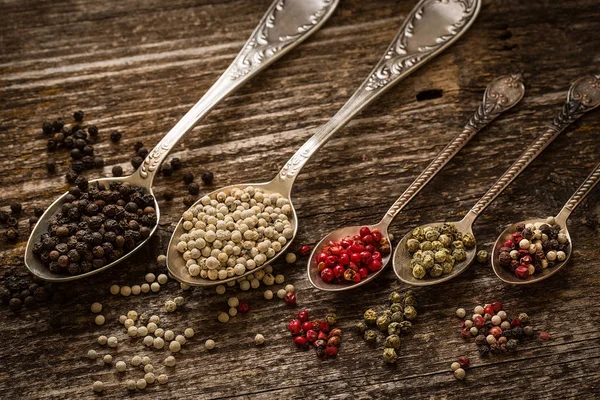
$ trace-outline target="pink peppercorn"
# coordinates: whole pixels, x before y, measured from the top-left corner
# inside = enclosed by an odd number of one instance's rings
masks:
[[[330,330],[330,326],[328,322],[326,321],[321,321],[319,325],[319,330],[323,332],[328,333]]]
[[[295,344],[300,346],[304,346],[307,344],[307,340],[306,337],[302,336],[299,336],[295,337],[294,340],[293,340]]]
[[[238,311],[243,314],[247,313],[249,310],[249,305],[247,302],[241,301],[243,302],[240,302],[237,308]]]
[[[461,367],[464,368],[468,367],[470,365],[470,361],[468,357],[464,356],[460,357],[459,356],[458,360],[457,360]]]
[[[529,275],[529,271],[528,267],[524,265],[520,265],[515,271],[516,276],[523,279],[527,278]]]
[[[313,327],[313,326],[312,322],[308,321],[302,323],[302,330],[305,332],[312,329]]]
[[[295,319],[288,323],[288,328],[292,334],[298,334],[301,330],[301,324],[299,320]]]
[[[476,327],[479,329],[484,327],[485,323],[485,319],[482,317],[476,317],[473,322],[474,322],[475,327]]]
[[[514,318],[511,322],[511,327],[513,328],[519,326],[521,326],[521,322],[520,318]]]
[[[330,346],[332,347],[327,347],[325,350],[325,354],[326,352],[327,356],[334,357],[337,355],[338,351],[337,347]]]
[[[318,338],[318,333],[315,331],[311,329],[306,332],[306,338],[308,341],[309,342],[313,342],[317,340]]]
[[[361,237],[363,237],[371,234],[371,232],[369,228],[365,226],[364,226],[362,227],[361,227],[359,232]]]
[[[494,302],[492,302],[491,306],[496,313],[502,310],[503,309],[503,305],[500,302],[496,301]]]
[[[462,328],[461,335],[466,339],[471,337],[471,335],[470,330],[468,328],[464,328],[463,330]]]
[[[495,313],[491,305],[487,305],[489,306],[484,307],[484,314],[494,315]]]
[[[496,326],[495,326],[491,328],[490,327],[489,334],[490,334],[494,336],[495,338],[499,338],[502,334],[502,330],[500,327]]]
[[[539,338],[542,340],[548,340],[552,337],[551,336],[547,331],[546,333],[545,331],[540,333]]]
[[[303,256],[307,256],[309,253],[310,255],[311,247],[310,245],[305,245],[300,248],[300,254]]]
[[[328,283],[329,282],[333,281],[334,277],[334,274],[332,269],[330,268],[326,268],[321,271],[321,278],[323,281]]]
[[[291,306],[296,305],[296,300],[297,302],[296,295],[292,292],[287,292],[284,298],[285,303]]]
[[[309,319],[309,314],[307,310],[300,310],[298,314],[298,320],[303,323],[307,322]]]

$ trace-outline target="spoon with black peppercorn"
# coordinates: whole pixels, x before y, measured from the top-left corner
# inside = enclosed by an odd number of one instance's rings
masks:
[[[271,5],[235,59],[209,90],[205,94],[161,140],[132,175],[122,178],[109,178],[93,180],[89,184],[112,194],[102,194],[107,199],[97,199],[103,202],[110,201],[112,196],[118,196],[119,190],[128,191],[133,187],[139,194],[136,198],[142,214],[139,219],[148,222],[153,222],[151,229],[147,225],[141,234],[132,228],[139,228],[133,215],[127,216],[126,204],[117,203],[120,199],[114,198],[116,204],[110,204],[110,216],[106,222],[109,226],[99,226],[104,232],[129,233],[129,237],[108,234],[108,239],[98,232],[86,231],[90,227],[87,219],[94,218],[103,213],[82,207],[81,200],[90,201],[84,198],[79,199],[82,193],[65,193],[50,205],[31,233],[25,252],[25,264],[32,274],[46,281],[62,282],[80,279],[105,270],[128,257],[145,244],[155,232],[160,215],[158,204],[152,193],[152,182],[162,163],[173,148],[195,125],[226,97],[296,46],[321,27],[337,7],[340,0],[275,0]],[[71,229],[61,229],[60,239],[56,234],[56,226],[48,222],[61,222],[70,223]],[[74,209],[67,215],[59,214],[60,218],[50,221],[64,208]],[[131,222],[131,226],[117,226],[124,221]],[[124,189],[117,188],[117,183],[124,183]],[[101,211],[108,205],[99,202]],[[80,183],[83,188],[87,187],[88,181]],[[43,236],[43,244],[35,244]],[[92,225],[100,225],[99,221],[93,220]],[[134,211],[135,200],[129,209]],[[78,229],[77,223],[83,224],[82,229]],[[88,193],[83,193],[84,197],[89,197]],[[108,258],[104,253],[108,253],[112,256]],[[98,206],[95,200],[91,202]]]
[[[540,135],[533,142],[460,221],[452,223],[437,223],[422,225],[422,229],[428,226],[437,227],[451,224],[463,235],[470,234],[473,241],[473,248],[465,249],[466,253],[465,259],[453,268],[449,273],[436,277],[428,277],[424,279],[419,279],[413,275],[414,270],[411,266],[411,256],[407,244],[412,235],[410,232],[401,240],[394,254],[393,260],[394,270],[399,279],[406,283],[416,286],[425,286],[440,283],[456,277],[467,269],[475,258],[476,250],[472,227],[475,220],[492,201],[509,186],[512,181],[569,125],[587,112],[597,107],[600,103],[600,86],[599,77],[591,75],[579,78],[572,85],[568,93],[567,100],[558,115],[546,130]]]
[[[391,87],[451,45],[472,25],[481,7],[481,0],[450,0],[441,2],[436,0],[421,0],[407,16],[396,37],[374,69],[353,95],[332,118],[315,133],[292,157],[273,180],[265,183],[233,185],[222,188],[207,195],[188,210],[175,228],[168,250],[167,263],[170,272],[178,281],[195,286],[212,286],[246,277],[265,267],[284,253],[296,235],[298,223],[296,212],[290,200],[293,183],[301,169],[315,152],[335,133],[360,111]],[[233,241],[234,246],[226,250],[221,240],[215,238],[215,232],[210,233],[210,238],[204,238],[209,232],[204,230],[209,219],[213,220],[216,233],[228,241],[226,229],[219,228],[217,220],[202,213],[219,213],[218,209],[245,212],[243,202],[249,208],[258,207],[259,218],[266,224],[278,224],[270,217],[271,212],[264,212],[259,208],[271,206],[257,203],[266,196],[261,192],[258,200],[251,198],[257,189],[288,207],[288,213],[281,218],[281,223],[290,222],[289,228],[279,225],[285,239],[275,246],[276,250],[270,246],[280,239],[270,231],[268,235],[264,233],[270,226],[261,226],[250,221],[257,215],[233,216],[236,220],[223,223],[223,227],[229,223],[234,230],[237,221],[243,220],[243,240],[236,234],[238,242]],[[252,192],[246,193],[248,201],[244,201],[240,189],[245,187]],[[262,240],[262,249],[255,247],[252,240]],[[201,215],[202,221],[193,222],[197,215]],[[216,248],[206,244],[218,241]],[[230,194],[238,193],[239,199]],[[257,205],[250,205],[254,199]]]
[[[325,291],[342,291],[358,287],[376,278],[390,262],[392,248],[388,232],[389,226],[398,214],[417,194],[475,135],[503,112],[513,107],[522,99],[525,89],[521,79],[521,74],[497,77],[487,86],[482,102],[461,133],[455,137],[432,161],[429,165],[413,182],[390,208],[379,223],[363,227],[356,226],[346,227],[336,230],[327,235],[316,245],[307,265],[308,276],[312,286]],[[337,256],[333,253],[341,252],[340,245],[351,252],[360,254],[360,258],[353,253],[350,257]],[[349,239],[360,233],[358,243]],[[371,243],[376,243],[370,251],[367,246]],[[330,256],[328,249],[333,249]],[[364,250],[367,254],[362,258]],[[378,247],[377,242],[383,246]]]
[[[600,163],[592,172],[566,203],[556,217],[551,217],[547,219],[533,219],[520,222],[511,225],[502,232],[495,243],[491,262],[493,270],[502,281],[512,284],[529,284],[541,281],[555,274],[569,261],[573,247],[567,227],[567,220],[573,211],[600,180]],[[514,242],[514,235],[519,229],[523,231],[528,230],[527,237],[522,237],[534,247],[526,248],[527,254],[521,258],[518,250],[515,258],[511,257],[512,248],[520,243],[505,249],[506,241]],[[510,267],[513,260],[517,260],[514,270]],[[508,256],[504,255],[503,260],[499,260],[503,250]],[[552,226],[557,226],[560,231],[553,232]],[[553,240],[548,240],[553,236],[557,237]]]

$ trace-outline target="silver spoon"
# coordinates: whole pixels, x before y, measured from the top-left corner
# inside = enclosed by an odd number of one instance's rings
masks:
[[[535,140],[497,181],[466,215],[463,219],[457,222],[452,222],[459,232],[473,234],[472,226],[475,220],[488,205],[565,129],[565,128],[580,117],[586,112],[591,110],[600,104],[600,85],[596,76],[585,76],[575,81],[569,90],[567,101],[558,115],[542,135],[538,136]],[[414,277],[410,267],[411,258],[406,245],[406,243],[412,233],[408,233],[400,242],[394,254],[393,263],[395,272],[399,279],[406,283],[416,286],[425,286],[440,283],[453,278],[465,271],[472,262],[476,253],[476,247],[466,251],[467,255],[466,260],[455,266],[451,273],[435,278],[429,277],[421,280]],[[421,226],[439,226],[444,223],[434,223]]]
[[[143,187],[148,193],[152,194],[152,182],[160,166],[170,152],[184,135],[189,131],[220,102],[250,79],[287,53],[321,27],[337,7],[340,0],[275,0],[271,5],[235,59],[215,83],[205,94],[163,138],[148,155],[141,166],[131,176],[120,178],[104,178],[91,181],[100,184],[109,184],[114,181],[126,182]],[[79,275],[67,276],[51,272],[32,252],[33,243],[47,230],[49,218],[53,216],[63,204],[65,193],[49,206],[31,233],[25,252],[25,264],[32,274],[46,281],[63,282],[84,278],[108,269],[131,255],[146,243],[156,230],[158,224],[154,226],[149,236],[132,250],[117,260],[97,269]],[[160,217],[160,211],[155,197],[154,204],[158,221]]]
[[[324,291],[341,291],[351,289],[362,285],[376,278],[387,265],[391,257],[391,243],[389,239],[388,228],[395,217],[422,188],[464,147],[469,140],[488,124],[502,113],[517,104],[522,98],[524,94],[524,86],[521,81],[521,75],[512,75],[495,78],[487,87],[483,97],[483,101],[465,127],[462,133],[456,136],[434,159],[406,190],[387,212],[380,222],[374,225],[367,226],[371,229],[378,229],[390,244],[390,253],[384,256],[382,260],[382,266],[379,271],[373,272],[359,282],[328,283],[322,280],[317,265],[317,258],[323,247],[331,241],[338,241],[347,236],[353,236],[357,234],[362,226],[354,226],[337,229],[326,236],[316,245],[307,265],[309,279],[313,286]]]
[[[313,135],[292,157],[273,180],[265,183],[252,183],[227,186],[208,194],[211,198],[220,191],[227,193],[232,189],[250,186],[261,189],[267,193],[279,193],[289,200],[293,183],[300,170],[312,155],[335,133],[360,111],[381,94],[455,42],[473,23],[481,8],[481,0],[421,0],[406,18],[397,35],[383,57],[359,88],[334,116]],[[290,200],[292,214],[290,220],[293,230],[293,236],[276,255],[265,263],[241,275],[221,280],[212,280],[191,276],[188,272],[184,261],[176,248],[178,238],[184,232],[181,219],[172,235],[167,256],[167,263],[170,273],[179,281],[195,286],[211,286],[242,278],[266,266],[283,254],[296,235],[298,222],[296,213]]]
[[[572,253],[573,246],[570,235],[567,228],[567,220],[571,213],[594,187],[600,179],[600,165],[599,163],[593,171],[567,202],[555,218],[556,223],[563,229],[569,242],[569,248],[566,259],[558,264],[531,275],[524,279],[518,277],[513,273],[500,265],[498,255],[503,244],[516,231],[516,227],[519,223],[513,224],[503,231],[499,236],[494,246],[492,257],[492,267],[497,276],[504,282],[512,284],[531,284],[545,279],[557,273],[569,260]],[[546,219],[533,219],[520,222],[526,224],[545,223]]]

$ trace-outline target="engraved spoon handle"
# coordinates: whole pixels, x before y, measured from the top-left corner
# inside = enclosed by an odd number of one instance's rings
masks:
[[[387,228],[394,218],[406,205],[477,133],[502,113],[517,104],[523,97],[525,90],[520,73],[515,75],[504,76],[494,79],[487,87],[482,102],[474,114],[464,128],[463,132],[456,136],[434,159],[427,167],[411,184],[386,213],[380,224]]]
[[[530,164],[563,130],[585,113],[597,107],[600,103],[600,75],[583,76],[576,80],[572,85],[569,90],[566,102],[558,115],[546,130],[539,136],[535,140],[532,145],[528,147],[512,165],[474,206],[464,218],[472,223],[483,210]]]
[[[340,0],[275,0],[271,5],[239,53],[227,69],[204,95],[163,138],[148,155],[142,164],[133,175],[134,181],[146,187],[151,187],[153,179],[159,167],[168,154],[183,136],[188,132],[206,115],[218,104],[230,94],[304,40],[319,28],[330,17]]]
[[[560,211],[556,218],[560,225],[564,228],[564,224],[571,213],[580,203],[596,185],[600,180],[600,165],[599,163],[592,172],[575,192]]]
[[[413,9],[403,23],[397,35],[381,59],[366,79],[352,96],[333,117],[314,134],[292,157],[281,170],[274,181],[287,188],[289,195],[293,183],[299,172],[311,156],[335,133],[359,112],[388,89],[454,43],[472,24],[479,12],[482,0],[421,0]]]

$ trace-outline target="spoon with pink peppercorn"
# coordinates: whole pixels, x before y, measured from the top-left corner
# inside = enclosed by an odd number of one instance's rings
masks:
[[[290,200],[293,183],[302,168],[313,154],[335,133],[359,112],[387,90],[450,46],[472,25],[481,7],[481,0],[421,0],[406,18],[396,37],[374,69],[353,95],[332,118],[315,133],[292,157],[273,180],[266,183],[231,185],[208,194],[184,213],[172,236],[167,256],[167,264],[170,272],[178,281],[195,286],[212,286],[246,277],[267,266],[285,252],[296,235],[298,222],[296,213]]]
[[[319,29],[332,14],[340,0],[274,0],[242,49],[227,69],[204,95],[158,143],[132,175],[126,177],[97,179],[89,182],[83,180],[84,188],[75,188],[75,194],[66,192],[49,206],[31,233],[25,252],[25,264],[32,274],[47,281],[64,282],[84,278],[108,269],[127,258],[143,246],[155,232],[160,218],[158,203],[152,193],[153,180],[161,165],[173,148],[206,115],[229,95]],[[136,212],[143,213],[138,224]],[[115,199],[121,193],[124,198]]]
[[[466,270],[475,258],[476,250],[472,227],[475,220],[482,212],[545,148],[569,125],[587,112],[597,107],[600,103],[600,84],[598,76],[585,76],[576,80],[570,88],[566,102],[558,115],[546,130],[540,135],[534,141],[484,195],[466,215],[463,219],[457,222],[427,224],[415,229],[426,229],[426,227],[452,229],[461,234],[464,242],[465,236],[469,238],[471,245],[469,249],[454,249],[460,256],[460,262],[447,272],[437,277],[425,277],[420,274],[415,274],[415,270],[423,266],[417,261],[418,267],[410,262],[414,255],[409,250],[408,242],[415,231],[407,234],[399,243],[393,257],[394,270],[399,279],[406,283],[416,286],[425,286],[444,282],[457,276]]]
[[[495,78],[487,87],[480,105],[461,133],[454,138],[434,159],[406,190],[392,206],[378,224],[360,227],[356,226],[346,227],[333,231],[322,239],[315,247],[308,263],[308,274],[310,282],[317,288],[326,291],[342,291],[360,286],[376,278],[390,261],[392,248],[388,233],[388,229],[392,221],[409,202],[466,144],[475,135],[503,112],[511,108],[521,100],[525,90],[519,74]]]
[[[572,244],[570,235],[567,228],[567,220],[572,212],[600,180],[600,163],[592,172],[566,203],[556,217],[550,217],[546,219],[533,219],[524,221],[511,225],[500,234],[494,246],[494,252],[492,256],[492,267],[497,276],[504,282],[512,284],[531,284],[547,278],[555,274],[568,262],[572,252]]]

